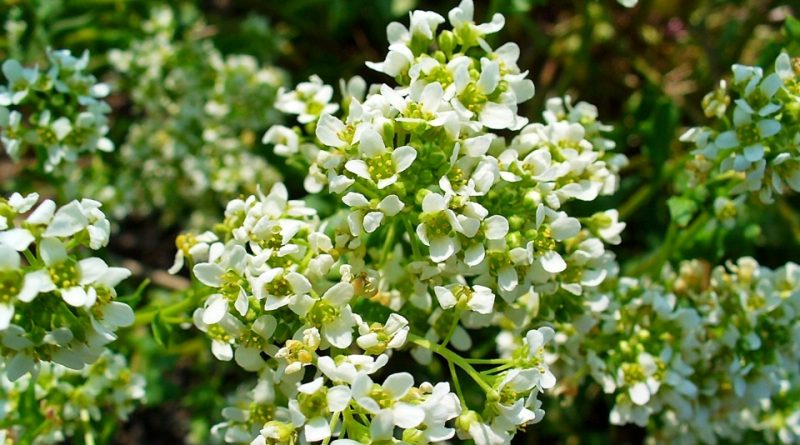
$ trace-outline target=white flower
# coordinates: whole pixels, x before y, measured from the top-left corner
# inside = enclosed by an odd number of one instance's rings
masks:
[[[9,112],[7,109],[0,106],[0,128],[4,128],[4,131],[0,132],[0,141],[2,141],[6,153],[14,160],[18,160],[21,153],[23,140],[20,136],[24,131],[22,127],[22,114],[15,110]],[[3,93],[0,89],[0,98]]]
[[[493,310],[495,296],[490,288],[479,285],[475,285],[470,288],[464,285],[457,284],[446,286],[436,286],[434,290],[436,297],[443,309],[450,309],[460,303],[470,310],[482,314],[490,314]]]
[[[305,319],[311,324],[319,329],[324,339],[333,346],[341,349],[346,348],[352,343],[352,331],[356,323],[349,303],[354,295],[354,288],[350,283],[340,282],[329,288],[320,299],[316,300],[305,315]]]
[[[92,257],[83,259],[76,263],[68,257],[64,244],[54,238],[43,238],[39,245],[42,259],[47,267],[47,273],[29,274],[32,278],[31,287],[37,289],[39,293],[51,291],[56,289],[65,302],[72,306],[89,308],[94,305],[97,299],[97,287],[108,289],[112,289],[121,281],[130,275],[130,271],[124,268],[110,267],[101,259]]]
[[[0,91],[0,106],[18,105],[27,97],[30,87],[37,81],[39,74],[38,68],[23,68],[17,60],[9,59],[2,64],[2,71],[8,82],[9,87],[7,91]]]
[[[408,325],[408,320],[401,316],[393,313],[389,317],[384,326],[378,323],[369,324],[361,322],[358,327],[360,335],[355,342],[368,354],[381,354],[389,349],[398,349],[405,345],[410,328]]]
[[[430,258],[435,262],[444,262],[459,250],[459,244],[456,232],[465,233],[465,229],[454,211],[448,207],[452,196],[445,196],[432,192],[425,195],[422,204],[422,213],[420,217],[420,223],[416,229],[416,233],[422,243],[430,247]],[[464,221],[476,224],[480,222],[473,218],[467,219],[465,216]]]
[[[741,151],[732,158],[731,167],[738,171],[745,171],[751,164],[763,159],[765,151],[764,141],[780,132],[782,126],[777,120],[764,118],[754,121],[752,110],[743,107],[737,103],[733,117],[734,129],[722,133],[717,136],[715,143],[721,149],[731,149],[741,147]]]
[[[366,373],[360,373],[356,376],[352,385],[352,397],[355,402],[371,414],[375,415],[371,427],[372,439],[377,440],[391,438],[395,426],[405,429],[417,427],[425,420],[425,411],[419,406],[401,401],[413,386],[413,376],[408,373],[402,372],[389,375],[381,385],[376,385]]]
[[[462,0],[458,7],[451,10],[448,15],[449,20],[457,36],[463,40],[465,44],[474,43],[478,43],[478,39],[482,39],[484,35],[495,33],[504,27],[505,20],[502,14],[496,13],[492,18],[492,22],[478,25],[473,22],[474,10],[473,0]]]
[[[398,174],[408,169],[416,158],[417,154],[416,150],[410,146],[403,146],[388,150],[381,136],[373,129],[369,128],[364,130],[360,135],[359,150],[364,159],[354,159],[346,162],[345,169],[359,177],[375,182],[379,190],[383,189],[395,183],[398,179]]]
[[[375,205],[368,200],[362,194],[351,192],[345,195],[342,199],[343,202],[355,210],[348,214],[348,223],[352,236],[359,236],[362,230],[367,233],[372,233],[379,227],[384,220],[384,216],[392,217],[396,215],[404,208],[405,204],[395,195],[388,195]]]
[[[261,141],[266,144],[269,143],[274,144],[274,151],[277,155],[284,156],[291,156],[299,151],[299,136],[290,128],[280,125],[276,125],[271,127],[264,135]]]
[[[275,107],[285,113],[298,115],[298,122],[304,124],[316,121],[321,115],[335,113],[338,109],[338,105],[329,103],[333,95],[333,87],[323,84],[322,79],[313,74],[309,79],[309,81],[298,84],[295,90],[288,92],[281,90],[275,103]]]

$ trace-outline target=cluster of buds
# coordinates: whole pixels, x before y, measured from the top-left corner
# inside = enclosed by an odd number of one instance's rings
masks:
[[[570,326],[563,325],[559,360],[576,365],[570,372],[581,374],[585,370],[605,392],[614,395],[614,406],[609,417],[612,424],[632,423],[648,427],[651,440],[660,442],[716,444],[720,441],[740,441],[755,434],[763,433],[756,442],[778,439],[791,444],[800,428],[800,405],[790,396],[797,393],[797,374],[800,368],[800,267],[792,262],[774,271],[762,266],[751,258],[742,258],[735,262],[712,269],[705,263],[695,260],[681,263],[676,273],[667,267],[657,283],[623,277],[605,292],[598,292],[586,301],[586,313]]]
[[[49,172],[63,161],[73,162],[82,154],[96,151],[113,151],[114,145],[106,136],[108,130],[107,117],[110,108],[102,99],[109,94],[111,89],[86,71],[90,55],[86,52],[79,58],[74,57],[68,50],[48,50],[49,69],[41,69],[37,66],[30,68],[23,67],[19,61],[8,59],[2,64],[2,72],[8,84],[0,87],[0,138],[7,154],[16,161],[33,151],[42,169]]]
[[[23,196],[15,193],[8,199],[0,198],[0,362],[5,364],[5,376],[13,381],[32,370],[41,362],[53,362],[77,371],[97,360],[108,343],[116,339],[115,330],[133,323],[135,315],[128,305],[115,300],[117,284],[131,274],[127,269],[108,266],[102,259],[86,255],[86,251],[97,250],[106,245],[109,238],[110,224],[100,209],[100,203],[90,200],[74,201],[60,208],[47,199],[36,206],[38,194]]]
[[[0,443],[31,443],[35,445],[61,444],[69,437],[94,437],[94,432],[103,430],[102,426],[126,420],[137,404],[144,400],[145,392],[145,382],[142,376],[131,372],[123,355],[104,350],[96,362],[78,371],[53,363],[43,363],[38,372],[14,381],[7,380],[2,364],[0,370]]]
[[[188,226],[202,226],[217,218],[227,201],[242,194],[255,193],[257,185],[268,186],[281,177],[259,152],[259,135],[280,117],[272,106],[278,89],[285,77],[282,71],[273,67],[261,66],[254,57],[247,55],[223,55],[206,35],[206,23],[196,20],[183,32],[178,25],[180,20],[170,7],[154,9],[150,19],[143,26],[146,36],[132,42],[128,50],[114,50],[108,55],[114,67],[121,75],[121,81],[130,92],[133,108],[142,115],[129,129],[125,142],[120,146],[119,162],[96,166],[92,174],[100,179],[92,183],[75,178],[83,196],[95,196],[107,204],[117,219],[132,212],[143,215],[158,210],[165,224],[189,220]]]
[[[702,101],[706,116],[717,119],[710,127],[697,127],[689,129],[680,139],[695,145],[694,158],[689,164],[696,183],[721,180],[731,182],[730,194],[756,193],[764,204],[772,202],[774,193],[781,194],[789,190],[800,191],[800,97],[800,63],[783,51],[776,59],[773,72],[766,76],[762,68],[737,64],[732,66],[733,78],[730,85],[723,80],[717,90],[708,94]]]

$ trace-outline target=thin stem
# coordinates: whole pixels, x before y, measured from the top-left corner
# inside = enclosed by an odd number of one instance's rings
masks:
[[[333,432],[334,432],[339,420],[339,415],[337,412],[332,418],[329,425],[331,433],[331,436],[329,436],[323,440],[322,445],[328,445],[332,436]]]
[[[453,379],[454,386],[462,408],[462,411],[467,411],[468,409],[463,395],[458,377],[457,372],[453,363],[453,362],[448,361],[448,366]]]
[[[352,184],[353,189],[362,194],[366,197],[371,199],[375,199],[379,198],[376,192],[370,189],[360,182],[356,181],[356,182]]]
[[[191,295],[169,306],[163,307],[146,308],[138,312],[135,317],[134,325],[145,325],[151,322],[157,313],[161,312],[162,316],[166,316],[178,314],[196,305],[196,295]]]
[[[495,391],[484,379],[477,370],[474,369],[465,359],[446,348],[442,347],[414,334],[409,334],[408,340],[419,346],[427,349],[439,355],[448,361],[456,365],[469,375],[481,388],[487,395],[495,395]]]
[[[406,230],[409,236],[413,254],[415,258],[420,258],[421,254],[420,249],[418,245],[415,231],[410,221],[406,215],[402,219]]]
[[[486,371],[481,372],[482,375],[490,375],[498,373],[514,367],[517,365],[513,362],[509,362],[495,368],[490,369]]]
[[[26,250],[22,251],[26,259],[30,266],[34,266],[38,264],[38,261],[34,255],[31,251],[26,249]]]
[[[467,362],[471,364],[481,364],[490,365],[494,364],[501,365],[509,363],[510,359],[496,358],[494,359],[466,359]]]
[[[392,223],[389,227],[385,238],[383,247],[382,248],[381,259],[385,261],[388,259],[389,252],[394,245],[396,229],[396,224]]]
[[[449,342],[454,334],[455,331],[459,323],[460,318],[462,310],[456,308],[456,312],[448,332],[441,344],[441,347],[446,347]]]

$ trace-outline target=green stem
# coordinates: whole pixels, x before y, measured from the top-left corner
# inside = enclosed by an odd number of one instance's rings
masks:
[[[387,261],[390,251],[394,245],[396,230],[396,224],[392,223],[388,228],[382,249],[382,252],[380,257],[382,261]]]
[[[509,363],[510,359],[497,358],[493,359],[466,359],[467,362],[471,364],[484,364],[489,365],[493,364],[502,365]]]
[[[376,192],[368,188],[363,184],[357,181],[350,186],[356,191],[362,194],[366,197],[370,199],[375,199],[379,198]]]
[[[339,418],[339,414],[335,414],[332,418],[329,425],[331,433],[333,433],[338,423]],[[322,445],[328,445],[332,436],[330,436],[323,440]]]
[[[440,346],[414,334],[408,334],[408,340],[419,346],[429,350],[437,354],[449,362],[456,365],[469,375],[481,388],[487,395],[496,395],[496,391],[487,383],[477,370],[476,370],[462,357],[448,349]]]
[[[23,251],[23,253],[30,266],[35,266],[39,264],[39,262],[31,251],[27,249]]]
[[[448,361],[448,366],[453,379],[454,386],[462,408],[462,411],[467,411],[468,409],[462,391],[458,377],[457,372],[453,363],[453,362]]]
[[[421,253],[420,249],[418,245],[418,240],[416,236],[416,233],[407,215],[402,218],[406,230],[409,236],[410,241],[413,254],[414,258],[421,258]]]
[[[513,362],[509,362],[495,368],[490,369],[486,371],[481,372],[482,375],[490,375],[498,373],[514,367],[517,365]]]
[[[157,313],[161,312],[162,316],[168,319],[168,316],[178,314],[197,305],[197,298],[195,293],[169,306],[163,307],[146,308],[138,312],[135,317],[134,325],[139,326],[149,324],[153,319]]]
[[[448,332],[446,336],[442,342],[440,346],[443,348],[447,346],[453,335],[459,323],[460,317],[463,310],[457,309],[456,310],[454,317]]]

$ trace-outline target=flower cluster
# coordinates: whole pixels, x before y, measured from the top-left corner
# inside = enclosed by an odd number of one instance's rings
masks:
[[[696,127],[688,130],[680,139],[695,145],[694,158],[689,165],[695,181],[701,183],[710,180],[732,180],[730,194],[757,193],[761,201],[767,203],[772,202],[774,193],[781,194],[789,190],[800,191],[800,89],[800,64],[784,52],[775,61],[774,72],[766,76],[762,68],[742,65],[733,65],[733,78],[730,85],[723,80],[717,90],[708,94],[702,101],[706,116],[716,118],[716,123],[709,127]]]
[[[79,372],[55,363],[43,363],[38,372],[10,382],[6,377],[0,364],[0,439],[1,443],[29,443],[40,445],[63,443],[69,437],[93,437],[94,432],[103,430],[100,426],[127,419],[137,404],[144,399],[145,382],[142,376],[132,373],[128,367],[124,356],[105,350],[96,361]]]
[[[7,154],[15,161],[33,152],[44,170],[50,172],[63,161],[74,162],[79,155],[97,150],[112,151],[115,146],[106,136],[108,130],[107,117],[110,108],[102,99],[111,91],[107,84],[99,83],[96,78],[86,71],[90,55],[86,52],[79,58],[74,57],[68,50],[47,50],[49,67],[43,70],[38,67],[26,68],[17,60],[7,59],[1,67],[7,84],[0,87],[0,138]]]
[[[97,360],[106,344],[116,339],[115,330],[133,323],[134,317],[132,309],[124,303],[115,301],[117,284],[131,274],[127,269],[108,266],[102,259],[84,254],[84,249],[97,250],[107,244],[111,225],[100,209],[100,203],[90,200],[74,201],[58,209],[53,201],[45,200],[34,208],[38,200],[38,194],[23,196],[16,193],[7,199],[0,199],[0,362],[5,363],[5,376],[13,382],[42,362],[54,362],[77,371]]]
[[[797,392],[796,379],[800,364],[800,267],[792,262],[774,271],[761,266],[751,258],[741,258],[737,262],[713,268],[698,260],[682,262],[676,273],[667,267],[658,284],[623,277],[607,292],[598,292],[586,302],[587,312],[573,324],[561,326],[563,361],[575,363],[587,371],[606,393],[614,395],[614,406],[609,417],[612,424],[633,423],[648,427],[651,438],[657,442],[714,444],[720,441],[741,441],[750,430],[765,433],[757,442],[778,438],[785,443],[792,443],[800,425],[800,407],[791,395]]]
[[[179,32],[178,19],[170,8],[154,9],[152,18],[143,25],[146,36],[123,51],[117,50],[110,52],[110,59],[130,93],[134,110],[142,116],[130,127],[117,162],[125,168],[115,168],[115,163],[98,166],[93,174],[99,178],[94,184],[83,184],[81,192],[85,196],[94,196],[106,203],[117,219],[132,212],[143,215],[159,209],[164,223],[173,223],[190,217],[190,226],[202,226],[202,218],[217,218],[227,201],[242,194],[254,193],[258,185],[267,186],[281,177],[259,152],[258,136],[279,118],[272,106],[277,89],[284,81],[284,74],[276,68],[261,66],[254,57],[247,55],[223,55],[205,35],[203,21],[196,21],[183,33]]]
[[[195,324],[211,338],[214,355],[261,374],[257,390],[246,397],[286,409],[271,412],[269,419],[242,408],[229,412],[224,434],[238,442],[260,430],[262,443],[275,443],[298,437],[314,442],[333,436],[359,441],[389,439],[395,426],[405,431],[399,437],[411,443],[426,443],[457,436],[481,444],[507,444],[518,429],[543,418],[538,395],[556,383],[542,354],[554,332],[548,328],[533,329],[538,309],[552,318],[560,303],[555,297],[540,305],[541,295],[578,297],[598,285],[617,267],[605,244],[617,244],[623,226],[615,209],[578,219],[564,211],[569,201],[588,201],[615,192],[624,156],[610,153],[615,145],[603,135],[609,128],[598,121],[596,107],[566,99],[549,100],[544,123],[532,123],[518,115],[518,105],[534,96],[534,86],[517,64],[520,48],[509,42],[493,50],[484,37],[501,29],[505,19],[499,14],[483,25],[473,21],[473,2],[466,0],[448,14],[451,30],[437,30],[447,20],[433,12],[413,11],[409,27],[396,22],[388,25],[389,52],[384,61],[367,65],[393,77],[399,85],[367,85],[358,77],[342,83],[342,105],[332,103],[333,89],[316,76],[279,95],[275,106],[297,117],[298,127],[274,126],[263,137],[277,152],[308,168],[304,185],[309,193],[329,191],[340,205],[330,218],[321,219],[301,201],[291,201],[284,186],[276,184],[270,193],[232,201],[215,232],[180,237],[176,269],[190,258],[194,276],[209,289],[208,297],[195,314]],[[391,374],[382,385],[374,383],[372,364],[385,361],[396,350],[411,346],[411,356],[426,366],[437,356],[449,363],[456,393],[447,396],[454,408],[428,421],[424,406],[439,384],[414,386],[410,375]],[[508,354],[483,364],[480,357],[461,357],[473,346],[471,331],[494,326],[526,341],[508,345]],[[469,406],[460,391],[458,373],[468,375],[485,400],[481,410]],[[454,427],[436,438],[424,436],[454,417]],[[313,381],[300,381],[305,367],[317,370]],[[493,372],[479,373],[475,365],[499,365]],[[517,132],[509,142],[497,134],[498,129]],[[349,371],[328,372],[328,360]],[[359,347],[361,354],[348,356],[343,350]]]

